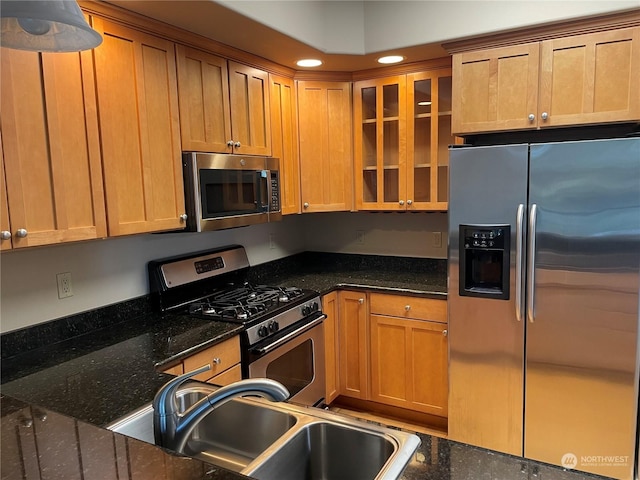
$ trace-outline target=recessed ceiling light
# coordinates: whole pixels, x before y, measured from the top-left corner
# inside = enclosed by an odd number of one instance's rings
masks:
[[[382,64],[388,64],[397,63],[402,61],[406,58],[405,57],[397,55],[390,55],[392,56],[387,56],[379,58],[377,61]]]
[[[303,59],[296,62],[298,66],[303,67],[316,67],[322,65],[322,61],[317,59]]]
[[[417,103],[419,104],[417,105],[422,106],[429,106],[433,103],[430,101],[421,101]]]

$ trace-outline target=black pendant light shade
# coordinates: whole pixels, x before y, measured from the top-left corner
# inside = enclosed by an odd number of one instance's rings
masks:
[[[1,0],[0,5],[0,45],[4,47],[26,50],[48,52],[67,52],[85,50],[94,48],[102,43],[102,36],[88,25],[77,2],[72,0],[33,0],[13,1]]]

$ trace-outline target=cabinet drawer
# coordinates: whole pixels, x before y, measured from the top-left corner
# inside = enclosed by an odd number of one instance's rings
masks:
[[[241,367],[239,363],[225,371],[207,380],[206,382],[212,384],[220,386],[225,386],[240,380],[242,379]]]
[[[162,373],[164,373],[176,376],[180,375],[184,373],[183,364],[181,363],[176,365],[172,367],[162,370]]]
[[[398,295],[391,295],[375,293],[370,293],[370,314],[379,314],[403,318],[410,318],[447,323],[447,304],[446,300],[402,296]]]
[[[223,372],[236,364],[240,362],[240,352],[239,337],[236,336],[202,351],[184,360],[184,371],[188,372],[207,364],[211,364],[211,369],[193,377],[196,380],[205,381],[218,374]]]

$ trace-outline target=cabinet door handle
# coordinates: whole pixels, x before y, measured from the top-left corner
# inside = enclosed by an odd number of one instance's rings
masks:
[[[446,329],[442,331],[443,336],[447,337],[448,335],[448,330]]]
[[[0,234],[0,238],[3,240],[7,240],[11,239],[11,235],[12,236],[10,231],[1,231]]]
[[[240,148],[241,147],[241,143],[240,142],[236,142],[232,145],[236,148]]]
[[[234,143],[233,140],[228,140],[226,143],[228,147],[233,147]]]
[[[309,203],[307,202],[306,201],[303,205],[304,208],[308,208],[309,207]]]
[[[535,115],[532,113],[528,115],[528,119],[531,123],[532,122],[535,120]]]
[[[547,112],[543,112],[541,115],[542,120],[547,120],[548,116],[548,113]]]
[[[404,200],[400,200],[399,203],[399,205],[403,206],[404,204]]]
[[[365,299],[362,298],[358,299],[358,303],[361,304],[365,303],[364,302],[364,300]]]
[[[411,308],[412,307],[408,304],[404,306],[405,310],[405,311],[409,312]]]
[[[187,218],[188,218],[187,214],[181,214],[180,217],[179,217],[182,222],[186,222]]]
[[[24,238],[27,237],[28,233],[26,229],[18,229],[16,232],[16,236],[20,238]]]
[[[219,357],[215,357],[212,359],[212,363],[215,365],[217,365],[221,364],[221,359]]]

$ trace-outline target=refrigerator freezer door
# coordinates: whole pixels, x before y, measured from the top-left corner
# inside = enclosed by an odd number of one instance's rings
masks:
[[[516,455],[522,455],[524,322],[517,319],[516,309],[519,305],[514,296],[523,289],[515,287],[516,269],[518,224],[526,224],[523,218],[518,222],[519,207],[527,202],[528,145],[451,149],[450,156],[449,249],[448,301],[449,305],[449,372],[450,376],[449,399],[449,438],[458,441]],[[460,254],[459,233],[459,225],[508,225],[510,230],[509,299],[502,299],[460,296],[459,291]]]
[[[526,381],[524,454],[528,458],[621,479],[632,479],[635,460],[635,443],[637,423],[638,375],[637,368],[640,248],[640,139],[619,139],[537,145],[530,146],[530,209],[537,208],[534,257],[528,260],[535,265],[535,283],[527,300],[528,319],[526,349]]]

